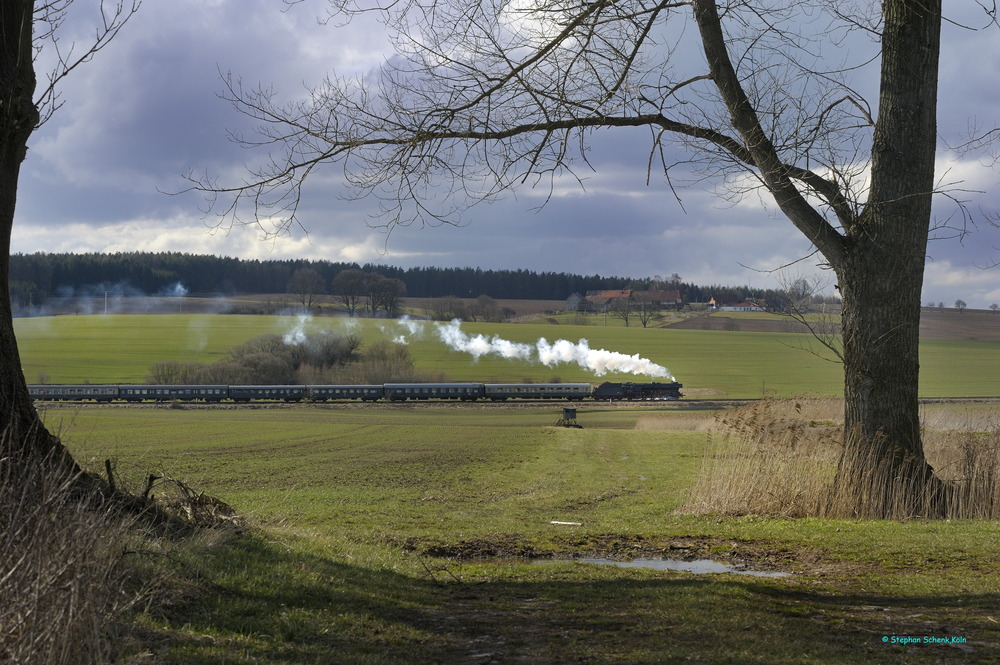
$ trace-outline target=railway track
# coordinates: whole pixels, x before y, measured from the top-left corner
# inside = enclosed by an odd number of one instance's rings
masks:
[[[137,402],[49,401],[36,401],[36,407],[40,410],[89,409],[112,409],[199,410],[324,409],[328,410],[349,409],[481,409],[557,409],[567,405],[578,409],[595,408],[647,409],[662,408],[681,411],[730,409],[761,401],[761,398],[736,399],[685,399],[675,401],[613,401],[591,400],[582,401],[544,400],[525,400],[497,402],[487,400],[467,401],[439,400],[409,400],[402,402],[377,401],[373,402],[343,401],[311,402],[279,402],[265,400],[235,403],[230,402],[218,403],[187,401]],[[973,397],[929,397],[920,399],[921,405],[977,403],[1000,404],[1000,396],[977,396]]]

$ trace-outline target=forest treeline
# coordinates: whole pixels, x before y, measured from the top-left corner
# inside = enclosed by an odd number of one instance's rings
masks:
[[[402,281],[407,297],[427,298],[444,297],[477,298],[484,295],[499,299],[563,300],[572,294],[598,290],[633,288],[677,288],[686,302],[706,302],[711,295],[731,294],[743,298],[749,294],[748,287],[700,286],[684,282],[675,274],[669,279],[570,274],[563,272],[539,272],[528,270],[487,270],[472,267],[460,268],[425,267],[403,268],[385,265],[348,263],[299,259],[261,260],[170,252],[152,253],[58,253],[11,254],[9,281],[14,309],[43,304],[49,298],[94,295],[113,289],[136,295],[177,295],[180,289],[186,294],[207,296],[286,292],[294,274],[303,269],[315,270],[328,286],[342,271],[359,270]]]

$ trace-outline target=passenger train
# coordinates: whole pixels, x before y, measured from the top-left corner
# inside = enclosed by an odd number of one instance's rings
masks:
[[[683,396],[680,383],[617,383],[605,382],[594,388],[588,383],[394,383],[363,385],[148,385],[123,384],[28,385],[29,392],[35,401],[158,402],[170,401],[239,402],[263,401],[310,402],[341,401],[347,400],[403,402],[409,400],[450,400],[473,401],[481,399],[504,401],[511,399],[535,400],[555,399],[575,401],[586,399],[615,401],[620,400],[677,400]]]

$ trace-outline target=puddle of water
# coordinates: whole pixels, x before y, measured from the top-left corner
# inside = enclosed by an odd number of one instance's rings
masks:
[[[742,567],[727,564],[712,560],[698,560],[688,561],[672,559],[635,559],[627,561],[599,558],[580,558],[572,561],[601,565],[611,565],[628,568],[647,568],[657,570],[668,570],[700,574],[715,573],[727,573],[771,578],[788,577],[789,573],[770,571],[758,571]]]

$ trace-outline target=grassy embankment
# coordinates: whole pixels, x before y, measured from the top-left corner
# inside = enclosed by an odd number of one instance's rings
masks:
[[[176,578],[138,622],[155,660],[170,663],[340,663],[579,662],[830,663],[991,662],[1000,642],[1000,530],[993,521],[902,522],[703,516],[675,513],[695,482],[713,414],[668,408],[580,407],[582,430],[554,428],[560,404],[538,408],[300,407],[253,410],[140,409],[50,410],[45,420],[63,430],[76,456],[97,466],[108,456],[137,484],[147,471],[166,471],[230,502],[258,524],[249,537],[206,538],[199,545],[168,546],[170,557],[148,557],[173,569]],[[833,365],[786,345],[789,335],[554,327],[468,325],[468,332],[489,331],[517,341],[588,337],[592,346],[639,354],[669,366],[686,385],[713,395],[754,396],[783,383],[828,394],[840,383]],[[962,343],[924,350],[925,394],[999,394],[985,366],[994,361]],[[794,574],[784,578],[691,574],[571,563],[533,564],[589,555],[628,556],[711,557]],[[415,359],[457,378],[587,380],[575,372],[482,360],[478,365],[427,340],[411,344]],[[68,349],[46,351],[41,334],[23,342],[26,364],[58,381],[108,370],[108,360],[82,331],[90,324],[108,331],[106,322],[84,323]],[[150,331],[175,330],[173,345],[155,350],[190,356],[185,335],[196,321],[182,317],[152,317],[156,322],[117,320],[114,370],[132,366],[141,381]],[[258,333],[284,330],[278,322],[226,317],[203,338],[206,358]],[[962,406],[957,425],[985,416],[982,406]],[[950,645],[922,642],[922,637],[967,639]],[[892,637],[916,637],[917,644],[893,644]]]

